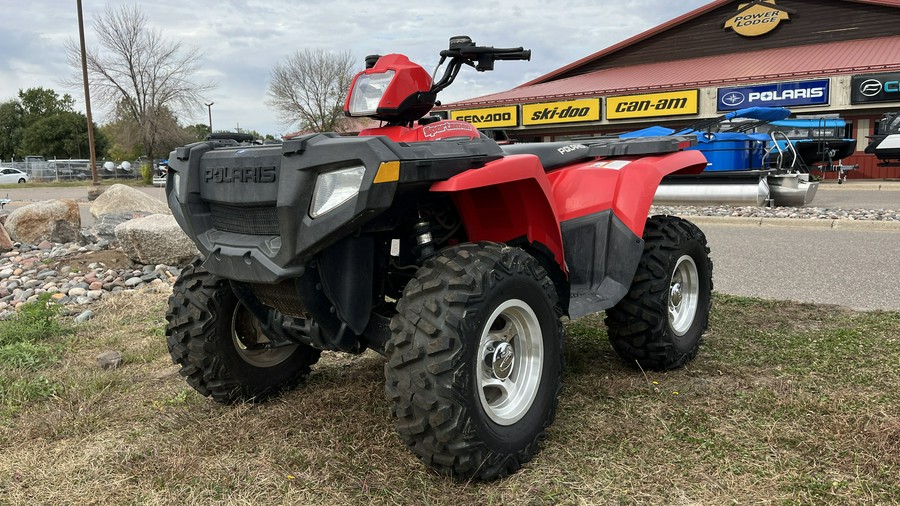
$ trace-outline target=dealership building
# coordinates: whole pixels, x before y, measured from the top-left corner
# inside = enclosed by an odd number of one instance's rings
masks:
[[[469,121],[484,129],[503,129],[511,139],[522,141],[550,141],[625,132],[656,124],[679,128],[738,109],[753,106],[786,107],[797,116],[838,116],[848,121],[848,131],[857,142],[857,152],[842,160],[843,165],[856,165],[849,178],[900,178],[900,167],[882,166],[874,156],[863,152],[883,113],[900,110],[900,0],[718,0],[610,47],[597,52],[507,91],[457,102],[441,107],[453,118]]]

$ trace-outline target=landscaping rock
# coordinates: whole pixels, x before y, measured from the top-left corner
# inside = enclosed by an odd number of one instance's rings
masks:
[[[106,214],[144,213],[151,214],[171,214],[166,203],[129,186],[118,184],[114,184],[94,200],[90,208],[90,214],[96,218]]]
[[[62,200],[50,200],[31,204],[14,210],[9,216],[5,225],[11,239],[18,242],[36,244],[46,241],[53,243],[65,243],[78,241],[80,237],[81,223],[80,214],[77,203],[73,200],[66,199]]]
[[[124,252],[135,262],[146,265],[164,264],[177,265],[186,263],[199,253],[195,245],[180,228],[172,215],[158,214],[127,221],[115,227],[115,235]],[[137,276],[143,275],[139,272]]]
[[[116,369],[122,366],[123,360],[121,353],[117,351],[108,351],[97,355],[96,359],[99,366],[103,369]]]

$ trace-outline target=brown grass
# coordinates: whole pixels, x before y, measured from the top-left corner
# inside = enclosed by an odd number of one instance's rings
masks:
[[[406,450],[394,432],[383,390],[383,359],[370,352],[358,357],[326,353],[305,386],[263,405],[222,406],[198,395],[183,381],[168,357],[163,336],[166,289],[106,299],[94,309],[97,315],[70,338],[60,364],[41,373],[60,387],[52,398],[27,404],[0,419],[0,504],[496,504],[900,504],[900,410],[900,313],[857,313],[840,309],[719,296],[705,345],[697,359],[681,371],[645,374],[622,363],[609,348],[599,315],[568,323],[567,377],[558,416],[541,454],[513,477],[491,483],[462,483],[435,475]],[[105,372],[95,365],[95,355],[109,349],[121,350],[127,361],[121,369]]]

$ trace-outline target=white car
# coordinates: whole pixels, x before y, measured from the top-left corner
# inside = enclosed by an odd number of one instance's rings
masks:
[[[27,183],[31,177],[24,171],[14,168],[2,168],[0,171],[0,184],[4,184]]]

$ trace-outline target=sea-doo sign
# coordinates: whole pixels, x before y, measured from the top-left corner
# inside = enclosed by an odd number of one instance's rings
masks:
[[[817,105],[827,105],[829,101],[829,79],[787,82],[753,86],[721,88],[717,89],[717,110],[725,111],[757,106],[774,107],[787,107]]]
[[[900,73],[884,73],[882,74],[874,74],[853,76],[851,79],[851,103],[854,104],[876,102],[900,102]]]
[[[697,114],[699,110],[699,89],[681,91],[611,97],[607,98],[607,120],[668,116]]]
[[[599,121],[601,116],[600,98],[592,98],[557,102],[530,104],[522,104],[523,125],[535,125],[595,121]]]
[[[790,20],[790,14],[795,14],[794,10],[777,6],[775,0],[755,0],[739,4],[738,11],[735,15],[727,19],[724,24],[723,29],[732,29],[737,33],[746,37],[756,37],[770,32],[776,28],[781,22]]]
[[[517,106],[504,106],[502,107],[484,108],[452,111],[450,114],[450,119],[464,121],[470,123],[478,128],[490,128],[513,127],[518,126],[518,110]]]

